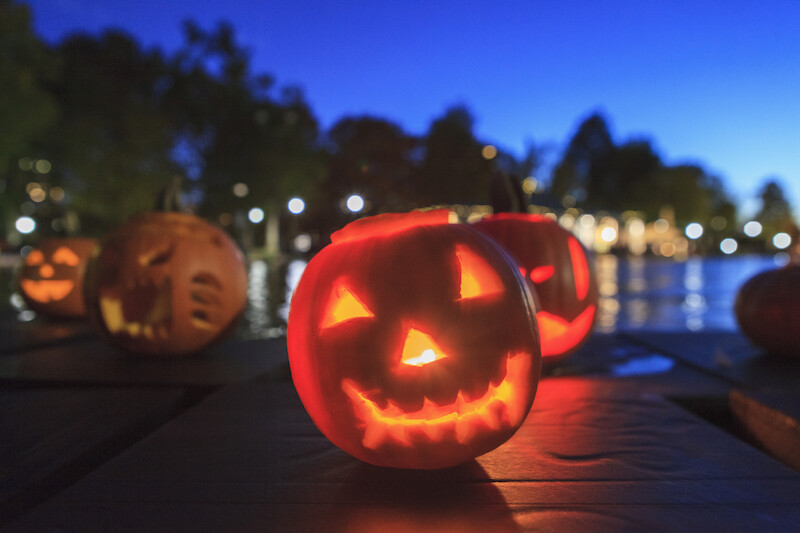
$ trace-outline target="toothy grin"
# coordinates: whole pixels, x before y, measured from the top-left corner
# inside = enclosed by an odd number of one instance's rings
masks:
[[[513,427],[519,425],[526,414],[526,395],[518,396],[518,391],[524,391],[530,386],[531,354],[521,353],[509,354],[506,360],[506,376],[500,384],[490,386],[480,398],[466,400],[461,390],[455,401],[446,405],[438,405],[426,397],[422,408],[413,412],[407,412],[389,400],[387,408],[382,408],[357,387],[351,379],[342,380],[342,388],[351,401],[356,415],[364,427],[363,445],[367,448],[376,449],[388,441],[406,445],[422,438],[437,442],[447,435],[453,435],[459,443],[467,442],[477,427],[483,425],[496,429],[506,426]]]
[[[22,280],[21,285],[22,289],[27,296],[36,301],[42,303],[61,300],[65,298],[74,288],[74,283],[69,280],[55,280],[49,279],[47,280]]]
[[[100,301],[100,307],[102,318],[110,334],[125,333],[131,337],[143,337],[149,339],[160,338],[164,339],[168,337],[171,323],[171,287],[169,281],[166,280],[157,286],[151,284],[139,285],[126,289],[121,296],[101,296]]]

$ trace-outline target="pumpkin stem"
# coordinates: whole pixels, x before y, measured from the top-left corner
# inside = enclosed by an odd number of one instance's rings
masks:
[[[183,212],[183,204],[181,194],[182,177],[179,175],[174,175],[171,179],[169,184],[162,189],[159,193],[155,210],[162,212]]]

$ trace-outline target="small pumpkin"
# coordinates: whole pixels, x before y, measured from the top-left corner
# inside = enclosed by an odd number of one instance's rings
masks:
[[[332,242],[310,261],[294,293],[290,309],[287,338],[292,378],[303,404],[320,431],[337,446],[361,460],[380,466],[420,469],[442,468],[468,461],[501,445],[520,427],[532,405],[540,372],[540,351],[532,297],[512,261],[496,244],[465,224],[450,224],[450,212],[440,211],[388,214],[357,220],[332,235]]]
[[[541,339],[544,364],[557,361],[575,351],[591,334],[598,303],[598,286],[595,273],[587,251],[574,236],[555,221],[544,216],[518,213],[501,213],[481,219],[473,225],[504,247],[517,262],[521,274],[529,281],[538,300],[537,318]]]
[[[737,320],[744,334],[755,344],[772,353],[796,357],[800,357],[800,263],[791,263],[782,268],[764,271],[753,276],[740,287],[735,298],[734,309]]]
[[[134,216],[102,239],[99,253],[92,262],[87,277],[87,303],[92,321],[103,336],[114,345],[128,352],[161,356],[180,355],[196,352],[225,337],[231,332],[246,303],[247,275],[242,252],[225,232],[192,214],[176,212],[149,212]]]
[[[19,272],[19,291],[29,308],[46,316],[75,318],[84,316],[86,312],[83,293],[83,284],[87,263],[96,245],[95,239],[75,237],[51,237],[43,239],[27,256]]]

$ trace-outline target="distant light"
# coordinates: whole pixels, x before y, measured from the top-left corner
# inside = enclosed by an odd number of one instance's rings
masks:
[[[304,233],[297,236],[294,240],[294,246],[296,250],[303,253],[307,252],[311,249],[312,241],[310,235]]]
[[[712,228],[716,231],[722,231],[727,225],[727,221],[724,216],[717,215],[711,219],[710,224]]]
[[[615,229],[611,227],[606,227],[601,230],[600,236],[603,241],[608,243],[612,242],[616,239],[617,233]]]
[[[288,209],[291,213],[295,214],[299,214],[303,212],[305,208],[305,204],[303,200],[298,197],[294,197],[289,200],[287,204]]]
[[[36,229],[36,224],[35,220],[30,217],[26,216],[21,216],[16,221],[15,226],[18,232],[24,234],[28,234],[32,232]]]
[[[669,222],[666,219],[660,218],[655,221],[653,225],[654,229],[657,233],[664,233],[668,230],[670,226]]]
[[[54,202],[58,203],[63,200],[65,196],[65,192],[63,188],[57,186],[50,188],[50,197]]]
[[[52,164],[48,160],[44,159],[40,159],[35,162],[34,167],[35,171],[42,174],[46,174],[50,172]]]
[[[589,214],[584,214],[579,217],[579,223],[581,227],[588,229],[593,228],[596,222],[594,215]]]
[[[685,229],[685,233],[688,238],[693,239],[697,239],[703,235],[704,230],[701,224],[694,222],[687,225]]]
[[[534,176],[528,176],[523,180],[522,184],[523,192],[529,195],[535,193],[538,185],[538,182]]]
[[[645,233],[645,226],[644,221],[638,218],[633,218],[629,223],[627,228],[629,233],[632,237],[642,237]]]
[[[242,198],[246,197],[249,193],[249,187],[244,183],[239,182],[239,183],[234,184],[232,190],[233,194],[237,197]]]
[[[29,195],[31,200],[35,202],[39,203],[43,201],[47,198],[47,194],[43,188],[39,187],[35,187],[30,190]]]
[[[360,195],[354,194],[347,198],[346,203],[347,209],[354,213],[359,213],[364,207],[364,200]]]
[[[225,213],[220,214],[218,219],[220,224],[224,226],[228,226],[232,224],[234,222],[234,218],[232,214],[230,213],[225,212]]]
[[[720,250],[725,254],[729,255],[735,252],[738,248],[738,244],[736,240],[732,238],[726,238],[721,241],[720,246]]]
[[[490,160],[497,156],[497,149],[495,146],[491,145],[487,145],[483,147],[482,151],[482,155],[485,159]]]
[[[264,219],[264,211],[260,208],[255,208],[249,209],[248,215],[248,219],[253,223],[261,223]]]
[[[749,237],[755,237],[761,234],[762,230],[762,226],[759,222],[755,221],[749,221],[744,225],[743,229],[745,234]]]
[[[779,249],[784,249],[788,247],[791,243],[791,238],[789,234],[784,232],[780,232],[774,236],[772,241],[774,246]]]

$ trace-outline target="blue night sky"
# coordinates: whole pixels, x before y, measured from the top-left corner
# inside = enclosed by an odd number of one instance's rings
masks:
[[[307,0],[192,0],[31,0],[36,31],[51,43],[76,30],[94,33],[106,27],[123,28],[146,45],[173,51],[182,41],[180,22],[190,17],[209,30],[220,19],[233,23],[239,43],[250,49],[255,72],[272,74],[280,86],[299,86],[325,129],[347,114],[368,114],[392,120],[411,133],[424,134],[432,120],[454,104],[465,104],[475,116],[477,138],[521,155],[528,143],[551,146],[549,160],[556,160],[581,121],[595,110],[607,116],[616,143],[636,138],[650,139],[666,164],[697,163],[721,177],[746,214],[759,205],[754,199],[765,178],[777,177],[797,214],[800,210],[800,4],[795,0],[748,2],[736,0],[644,2],[640,0],[585,2],[574,0],[451,1]]]

